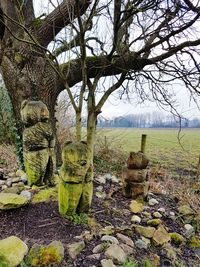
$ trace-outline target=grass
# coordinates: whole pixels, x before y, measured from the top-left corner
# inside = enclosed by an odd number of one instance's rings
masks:
[[[181,176],[187,174],[187,176],[193,176],[196,171],[198,160],[200,153],[200,129],[183,129],[180,134],[179,139],[178,138],[178,129],[147,129],[114,128],[110,129],[98,129],[97,134],[97,140],[103,140],[100,142],[105,142],[109,146],[115,148],[116,146],[123,151],[127,153],[127,158],[130,151],[139,151],[141,144],[141,134],[147,134],[147,138],[146,149],[145,154],[149,157],[151,165],[159,165],[171,171],[174,176]]]

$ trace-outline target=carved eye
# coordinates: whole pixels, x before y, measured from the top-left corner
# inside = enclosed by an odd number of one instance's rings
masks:
[[[85,160],[81,160],[77,162],[82,166],[86,165],[87,161]]]

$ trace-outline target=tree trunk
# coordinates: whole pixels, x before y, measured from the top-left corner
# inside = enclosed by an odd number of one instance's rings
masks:
[[[87,144],[90,151],[89,156],[88,156],[90,159],[92,166],[93,164],[94,148],[95,137],[96,127],[96,121],[97,117],[95,112],[90,112],[88,113],[87,128]]]
[[[76,111],[76,138],[77,142],[80,142],[81,140],[82,135],[81,132],[81,112],[80,111]]]

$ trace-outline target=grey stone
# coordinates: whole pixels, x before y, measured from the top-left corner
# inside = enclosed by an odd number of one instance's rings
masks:
[[[152,198],[150,199],[149,199],[148,203],[150,206],[154,206],[160,203],[156,200],[157,199]]]
[[[165,208],[162,207],[158,209],[158,212],[165,213],[166,212]]]
[[[130,255],[134,253],[134,251],[133,247],[130,246],[126,244],[120,244],[120,246],[126,254],[127,255],[129,256]]]
[[[135,246],[140,249],[147,249],[148,247],[148,245],[141,239],[139,239],[135,241]]]
[[[159,212],[154,212],[153,215],[153,217],[157,218],[161,218],[162,216],[163,215]]]
[[[95,260],[99,260],[101,256],[101,255],[99,252],[98,254],[94,254],[87,256],[88,259]]]
[[[119,240],[118,242],[117,238],[113,237],[114,236],[105,235],[103,237],[102,235],[101,241],[104,242],[109,242],[113,244],[119,244]]]
[[[190,237],[194,232],[194,227],[193,226],[189,224],[185,224],[184,227],[186,231],[185,233],[187,237]]]
[[[106,193],[104,192],[99,192],[99,191],[95,193],[96,197],[101,199],[105,199],[106,197]]]
[[[93,248],[92,253],[97,254],[103,252],[104,249],[103,244],[99,244]]]
[[[131,222],[138,223],[142,222],[141,221],[141,218],[139,216],[135,215],[134,214],[131,218]]]
[[[100,175],[96,177],[95,176],[95,181],[96,181],[101,184],[105,184],[106,182],[106,180],[104,176],[100,176]]]
[[[32,196],[31,192],[28,191],[28,190],[24,190],[19,194],[24,197],[29,201],[30,201]]]
[[[76,258],[81,251],[85,248],[85,244],[84,241],[79,241],[81,242],[76,242],[68,245],[67,248],[68,248],[68,252],[71,258],[74,259]]]
[[[5,180],[0,180],[0,186],[1,186],[5,184]]]
[[[127,258],[127,256],[123,250],[120,246],[116,244],[112,244],[105,252],[106,257],[112,260],[113,260],[114,263],[119,264],[124,264]]]
[[[16,178],[12,178],[12,183],[16,183],[20,182],[21,179],[18,177],[14,177]]]
[[[111,259],[105,260],[107,259],[102,259],[101,262],[101,266],[104,267],[116,267],[116,266]]]
[[[134,247],[134,242],[132,241],[133,240],[128,237],[120,233],[117,233],[117,236],[118,240],[119,240],[127,245],[131,247]]]

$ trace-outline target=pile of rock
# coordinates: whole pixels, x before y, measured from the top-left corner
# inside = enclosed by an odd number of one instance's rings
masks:
[[[20,193],[17,191],[22,191],[27,183],[27,178],[25,173],[21,170],[17,170],[16,174],[15,172],[6,174],[3,169],[1,169],[0,182],[0,191],[2,191],[10,193]]]
[[[123,192],[124,196],[127,197],[135,199],[139,197],[142,198],[146,198],[146,197],[148,193],[149,184],[147,180],[148,178],[147,171],[146,169],[149,162],[149,161],[145,155],[141,152],[130,152],[130,155],[127,161],[127,167],[124,168],[122,176]]]

